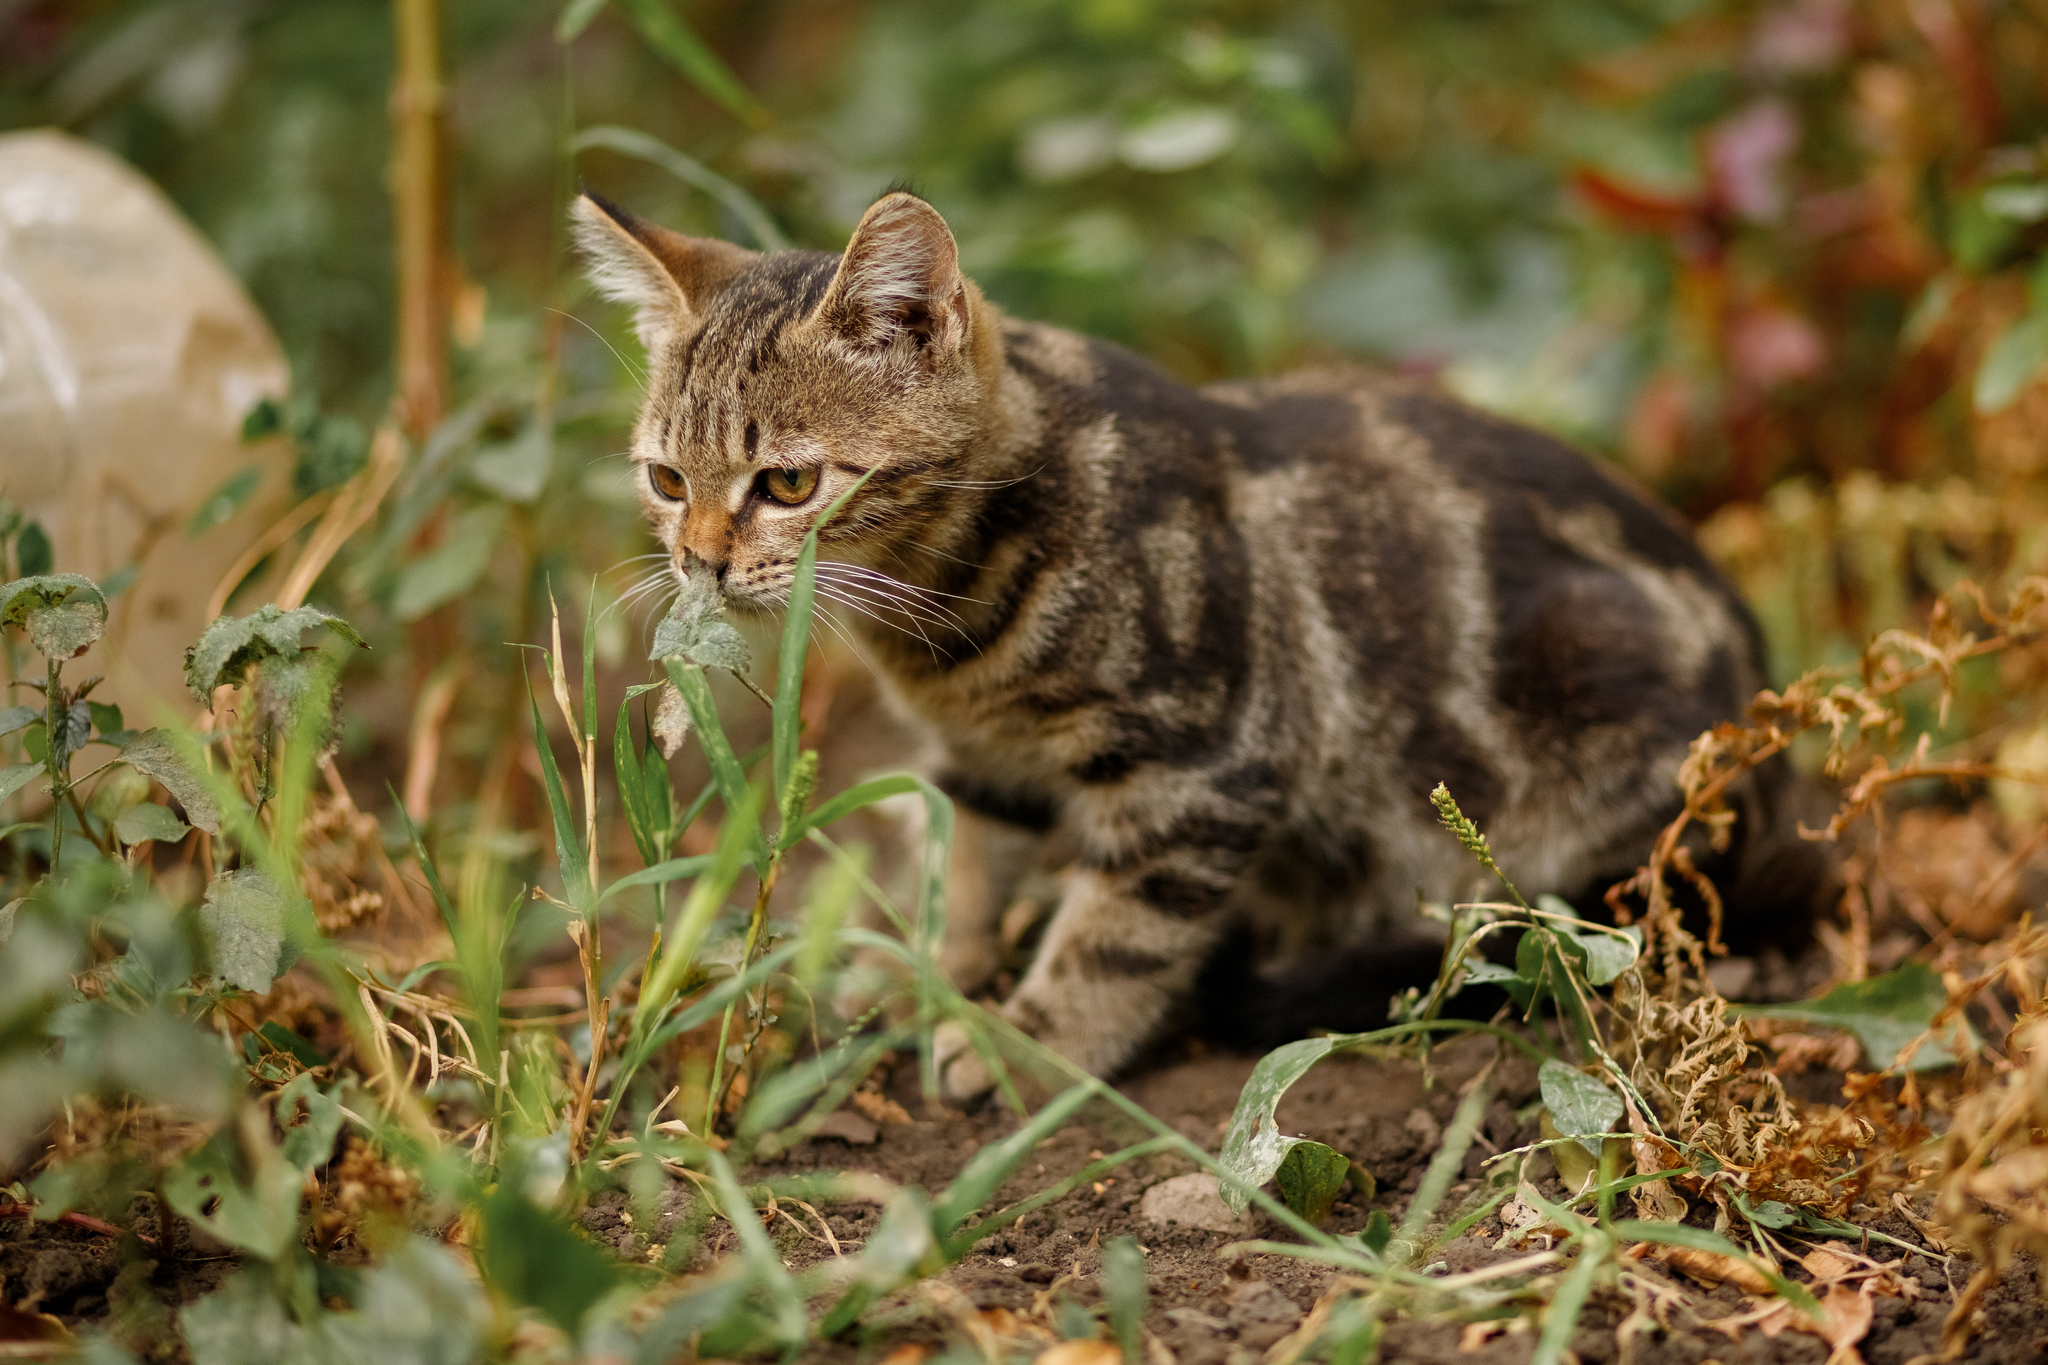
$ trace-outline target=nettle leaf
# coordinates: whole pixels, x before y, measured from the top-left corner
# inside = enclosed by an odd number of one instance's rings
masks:
[[[481,1237],[476,1259],[490,1285],[518,1305],[536,1309],[572,1336],[579,1330],[586,1312],[623,1280],[622,1267],[604,1251],[552,1214],[511,1189],[501,1188],[480,1199]]]
[[[24,628],[39,651],[51,659],[68,659],[83,653],[102,635],[108,619],[108,604],[100,589],[85,576],[67,573],[38,575],[16,580],[0,588],[0,624]]]
[[[1623,1100],[1602,1081],[1559,1060],[1552,1059],[1544,1062],[1539,1071],[1539,1086],[1554,1125],[1561,1136],[1580,1138],[1581,1146],[1598,1156],[1599,1140],[1584,1135],[1612,1132],[1624,1113]]]
[[[287,930],[292,899],[259,869],[245,868],[217,876],[207,889],[199,918],[214,976],[224,982],[259,995],[268,991],[273,981],[299,956]]]
[[[122,757],[133,769],[159,782],[183,808],[187,819],[195,826],[217,836],[222,832],[220,811],[204,782],[189,767],[168,733],[160,728],[143,732],[123,748]]]
[[[113,831],[123,844],[131,846],[146,842],[176,843],[182,840],[191,828],[165,806],[144,802],[125,811],[114,821]]]
[[[723,668],[735,672],[746,672],[752,669],[751,652],[739,630],[722,619],[723,602],[713,574],[702,570],[690,573],[671,613],[657,625],[649,658],[656,661],[677,658],[702,666]]]
[[[14,795],[46,771],[42,763],[25,763],[0,768],[0,801]]]
[[[1224,1171],[1244,1184],[1219,1180],[1219,1194],[1233,1211],[1242,1213],[1250,1201],[1244,1187],[1257,1188],[1273,1177],[1296,1139],[1286,1139],[1278,1131],[1274,1110],[1287,1089],[1321,1059],[1353,1039],[1344,1035],[1300,1040],[1277,1049],[1262,1057],[1241,1092],[1218,1158]]]
[[[225,1129],[165,1173],[164,1192],[173,1209],[224,1242],[267,1260],[278,1260],[297,1241],[300,1194],[305,1173],[268,1152],[246,1183],[238,1172],[232,1137]]]
[[[0,710],[0,736],[12,734],[43,718],[45,713],[41,708],[24,705],[17,705]]]
[[[1947,992],[1935,970],[1923,963],[1909,962],[1892,972],[1860,982],[1842,984],[1816,1000],[1777,1005],[1740,1007],[1742,1014],[1826,1025],[1855,1034],[1872,1065],[1886,1071],[1897,1065],[1900,1052],[1929,1029],[1937,1013],[1947,1005]],[[1930,1039],[1916,1050],[1906,1069],[1927,1070],[1955,1064],[1956,1054],[1938,1039]],[[1966,1023],[1962,1025],[1967,1045],[1974,1048],[1977,1039]]]
[[[268,603],[244,618],[223,617],[210,624],[186,655],[185,676],[188,687],[200,704],[209,704],[217,687],[240,684],[251,666],[279,661],[298,663],[305,650],[300,641],[304,631],[322,626],[339,638],[362,649],[369,646],[345,619],[309,605],[288,611]]]
[[[1320,1223],[1328,1214],[1349,1175],[1351,1164],[1349,1158],[1322,1143],[1296,1139],[1288,1148],[1277,1171],[1277,1180],[1283,1200],[1289,1208],[1311,1223]]]

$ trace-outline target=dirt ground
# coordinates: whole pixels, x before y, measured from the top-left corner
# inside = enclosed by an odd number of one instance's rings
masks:
[[[1062,1322],[1101,1303],[1101,1242],[1128,1233],[1146,1250],[1150,1303],[1144,1327],[1182,1365],[1247,1365],[1295,1330],[1330,1283],[1332,1271],[1282,1257],[1233,1252],[1231,1243],[1289,1234],[1256,1212],[1231,1225],[1217,1201],[1187,1197],[1203,1183],[1185,1157],[1159,1156],[1133,1163],[996,1233],[936,1280],[899,1293],[871,1310],[865,1337],[815,1346],[807,1358],[830,1362],[889,1360],[906,1365],[963,1338],[1022,1354],[1060,1339]],[[81,1227],[0,1217],[0,1299],[17,1311],[0,1322],[0,1339],[30,1337],[41,1313],[76,1329],[117,1319],[164,1343],[152,1359],[181,1358],[167,1331],[174,1308],[216,1287],[235,1265],[231,1254],[181,1224],[171,1249],[145,1244],[126,1270],[119,1238]],[[1378,1203],[1398,1222],[1458,1101],[1458,1088],[1490,1045],[1476,1041],[1440,1051],[1429,1086],[1412,1060],[1341,1057],[1325,1061],[1294,1087],[1279,1110],[1281,1131],[1326,1141],[1375,1175]],[[894,1183],[941,1189],[977,1150],[1016,1128],[1016,1117],[993,1106],[969,1114],[924,1106],[913,1059],[903,1056],[884,1074],[882,1094],[848,1116],[842,1137],[816,1137],[745,1173],[753,1180],[810,1169],[874,1173]],[[1634,1268],[1684,1297],[1668,1329],[1637,1336],[1624,1356],[1615,1330],[1632,1306],[1620,1292],[1597,1290],[1571,1346],[1582,1363],[1629,1360],[1639,1365],[1819,1365],[1830,1353],[1819,1337],[1712,1325],[1750,1308],[1731,1285],[1709,1291],[1646,1261]],[[1124,1092],[1213,1153],[1254,1058],[1210,1054],[1191,1044],[1178,1056],[1127,1082]],[[1910,1257],[1901,1270],[1919,1297],[1878,1297],[1860,1356],[1871,1365],[1898,1365],[1934,1350],[1953,1292],[1970,1271],[1873,1241],[1867,1253],[1884,1262]],[[1490,1335],[1450,1321],[1397,1321],[1385,1332],[1381,1360],[1505,1365],[1529,1359],[1536,1338],[1525,1328]],[[1023,1198],[1142,1135],[1123,1114],[1096,1107],[1043,1143],[998,1195],[997,1206]],[[1968,1360],[2015,1363],[2048,1359],[2048,1312],[2031,1276],[2016,1273],[1989,1295]],[[1512,1058],[1495,1073],[1496,1093],[1449,1204],[1484,1184],[1484,1157],[1536,1138],[1536,1120],[1516,1116],[1536,1096],[1533,1068]],[[674,1190],[653,1226],[635,1226],[624,1194],[600,1195],[585,1213],[584,1227],[627,1259],[643,1264],[680,1221],[688,1195]],[[1439,1251],[1440,1274],[1466,1271],[1519,1253],[1494,1247],[1503,1230],[1492,1216]],[[875,1224],[880,1206],[853,1201],[821,1208],[842,1251],[851,1253]],[[797,1269],[832,1253],[822,1236],[780,1221],[775,1233],[786,1260]],[[1338,1232],[1361,1227],[1371,1206],[1340,1201],[1326,1226]],[[715,1221],[697,1260],[708,1266],[732,1234]],[[1893,1214],[1870,1225],[1911,1243],[1915,1232]],[[138,1200],[134,1231],[155,1238],[154,1211]],[[1553,1175],[1540,1189],[1560,1195]]]

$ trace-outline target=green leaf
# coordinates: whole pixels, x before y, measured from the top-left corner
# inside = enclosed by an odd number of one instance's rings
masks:
[[[88,702],[87,705],[94,729],[103,737],[121,732],[125,729],[123,714],[118,705]]]
[[[37,521],[29,521],[21,530],[16,541],[17,564],[23,574],[28,577],[48,575],[54,567],[53,547],[46,531]]]
[[[209,625],[186,655],[185,680],[194,698],[203,705],[209,705],[217,687],[240,684],[252,666],[277,661],[297,662],[305,649],[300,640],[306,630],[322,627],[346,642],[362,649],[369,646],[345,619],[308,605],[287,612],[273,604],[266,604],[246,617],[221,617]]]
[[[649,785],[632,734],[630,720],[630,701],[622,701],[614,729],[613,757],[616,783],[626,820],[637,850],[645,866],[651,867],[660,862],[662,829],[658,827],[651,805]]]
[[[1825,1025],[1845,1030],[1857,1036],[1871,1065],[1883,1071],[1894,1068],[1903,1049],[1928,1030],[1936,1014],[1947,1005],[1947,993],[1938,975],[1924,963],[1910,961],[1894,971],[1865,981],[1838,986],[1817,1000],[1776,1005],[1738,1007],[1742,1014]],[[1930,1039],[1917,1050],[1906,1069],[1915,1071],[1933,1069],[1955,1064],[1955,1054],[1938,1039]],[[1962,1026],[1967,1045],[1975,1048],[1976,1036],[1965,1021]]]
[[[0,801],[17,793],[47,771],[42,763],[32,762],[0,768]]]
[[[899,1189],[890,1199],[850,1269],[843,1295],[819,1326],[819,1336],[829,1339],[848,1329],[870,1304],[922,1270],[937,1268],[941,1260],[932,1230],[932,1217],[918,1188]]]
[[[1371,1211],[1364,1227],[1358,1235],[1360,1243],[1377,1256],[1384,1252],[1392,1237],[1393,1229],[1390,1217],[1384,1208],[1376,1208]]]
[[[659,958],[648,971],[634,1015],[635,1036],[646,1037],[685,979],[706,931],[737,880],[750,846],[758,837],[758,825],[766,794],[764,785],[745,791],[721,828],[711,867],[699,876],[683,904],[663,930]]]
[[[598,898],[599,905],[621,891],[640,886],[663,885],[700,874],[713,864],[713,855],[697,855],[690,857],[668,860],[623,877],[612,883]]]
[[[177,843],[189,832],[190,827],[165,806],[144,802],[128,809],[115,820],[113,826],[114,833],[124,845],[132,846],[146,842]]]
[[[266,1260],[276,1261],[297,1243],[300,1194],[304,1174],[269,1150],[262,1153],[246,1182],[238,1173],[232,1137],[224,1129],[164,1174],[164,1192],[173,1209],[220,1240]]]
[[[1606,1243],[1590,1240],[1582,1242],[1577,1258],[1561,1282],[1544,1311],[1543,1330],[1531,1359],[1531,1365],[1556,1365],[1564,1359],[1600,1266],[1605,1259]]]
[[[61,660],[80,655],[101,636],[108,620],[108,607],[102,591],[90,580],[78,574],[31,575],[0,587],[0,624],[23,627],[40,652],[47,658]]]
[[[1596,1077],[1556,1059],[1544,1061],[1539,1070],[1539,1085],[1544,1102],[1560,1135],[1579,1138],[1581,1145],[1597,1157],[1600,1140],[1582,1135],[1609,1133],[1624,1114],[1623,1100]]]
[[[1241,1091],[1218,1157],[1223,1171],[1239,1181],[1219,1180],[1219,1191],[1227,1206],[1241,1213],[1250,1202],[1246,1190],[1259,1188],[1275,1175],[1294,1139],[1283,1138],[1276,1127],[1275,1110],[1286,1090],[1320,1060],[1352,1038],[1338,1035],[1300,1040],[1280,1047],[1260,1059]]]
[[[162,729],[150,729],[130,742],[122,749],[122,759],[137,771],[159,782],[183,808],[192,824],[216,836],[221,834],[221,814],[207,785],[190,767],[172,736]]]
[[[1320,1223],[1328,1214],[1349,1175],[1351,1164],[1349,1158],[1322,1143],[1298,1139],[1291,1142],[1276,1172],[1279,1188],[1286,1206],[1311,1223]]]
[[[311,1074],[301,1073],[280,1091],[275,1101],[276,1120],[286,1129],[280,1151],[283,1160],[302,1176],[332,1159],[334,1146],[345,1117],[340,1100],[321,1091]],[[298,1111],[303,1104],[305,1115],[301,1121]]]
[[[1139,1365],[1143,1345],[1141,1328],[1149,1297],[1147,1286],[1145,1254],[1131,1236],[1119,1235],[1104,1243],[1102,1250],[1102,1284],[1112,1331],[1123,1353],[1125,1365]]]
[[[551,427],[536,415],[530,418],[510,440],[482,446],[468,463],[468,476],[480,487],[510,502],[528,504],[535,502],[544,490],[552,467],[553,441]]]
[[[231,519],[262,483],[264,471],[261,466],[253,465],[232,474],[208,497],[200,504],[186,523],[185,534],[188,538],[196,538]]]
[[[245,443],[251,443],[279,433],[285,428],[284,406],[274,397],[264,396],[244,416],[240,429],[240,440]]]
[[[290,942],[288,923],[291,901],[273,881],[259,869],[245,868],[218,875],[207,888],[199,917],[213,977],[255,994],[267,993],[275,977],[289,967],[299,954]]]
[[[762,109],[730,69],[673,11],[664,0],[620,0],[621,5],[652,47],[702,92],[750,123],[761,122]]]
[[[513,1303],[535,1309],[575,1338],[589,1309],[622,1283],[622,1269],[611,1256],[559,1219],[511,1189],[502,1186],[477,1201],[482,1231],[476,1260],[488,1283]],[[759,1222],[751,1220],[758,1234]]]
[[[299,1033],[275,1021],[267,1021],[257,1030],[257,1034],[275,1051],[288,1053],[304,1066],[311,1068],[327,1064],[333,1059],[321,1051]],[[338,1105],[335,1112],[339,1113]]]
[[[2048,363],[2048,314],[2035,313],[2012,324],[1986,349],[1973,383],[1973,404],[1979,414],[1989,414],[2007,407]]]
[[[737,1239],[742,1268],[768,1307],[771,1338],[779,1345],[792,1352],[806,1341],[810,1333],[805,1299],[722,1154],[708,1149],[704,1155],[713,1179],[712,1190]]]
[[[324,1315],[322,1324],[343,1349],[336,1359],[390,1365],[466,1365],[480,1358],[483,1338],[492,1321],[490,1306],[471,1274],[438,1242],[414,1235],[363,1275],[355,1297],[356,1313]],[[262,1365],[273,1365],[276,1357],[268,1357]]]
[[[370,441],[369,432],[355,419],[344,416],[319,416],[299,438],[293,472],[293,492],[302,499],[341,485],[357,474],[366,465]]]
[[[718,667],[743,674],[752,668],[751,653],[740,631],[722,619],[723,601],[714,575],[705,569],[690,574],[670,613],[656,626],[649,658],[660,663],[674,659],[704,667]]]
[[[17,705],[0,710],[0,736],[14,733],[43,718],[45,714],[44,710],[35,706]]]
[[[482,578],[502,537],[505,516],[503,505],[491,504],[457,516],[444,541],[400,570],[392,593],[391,612],[400,621],[416,620],[467,591]]]

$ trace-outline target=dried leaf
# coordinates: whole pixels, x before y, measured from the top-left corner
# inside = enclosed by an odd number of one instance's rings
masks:
[[[1649,1253],[1698,1282],[1711,1287],[1725,1282],[1734,1284],[1747,1293],[1769,1296],[1773,1291],[1768,1278],[1753,1264],[1726,1254],[1692,1247],[1659,1244],[1652,1246]]]

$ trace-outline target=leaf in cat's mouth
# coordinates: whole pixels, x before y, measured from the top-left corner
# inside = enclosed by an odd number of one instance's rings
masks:
[[[684,586],[669,614],[657,624],[649,657],[656,661],[677,657],[700,666],[720,667],[739,674],[751,671],[751,652],[739,631],[723,618],[726,606],[715,571],[692,556],[684,566]]]

